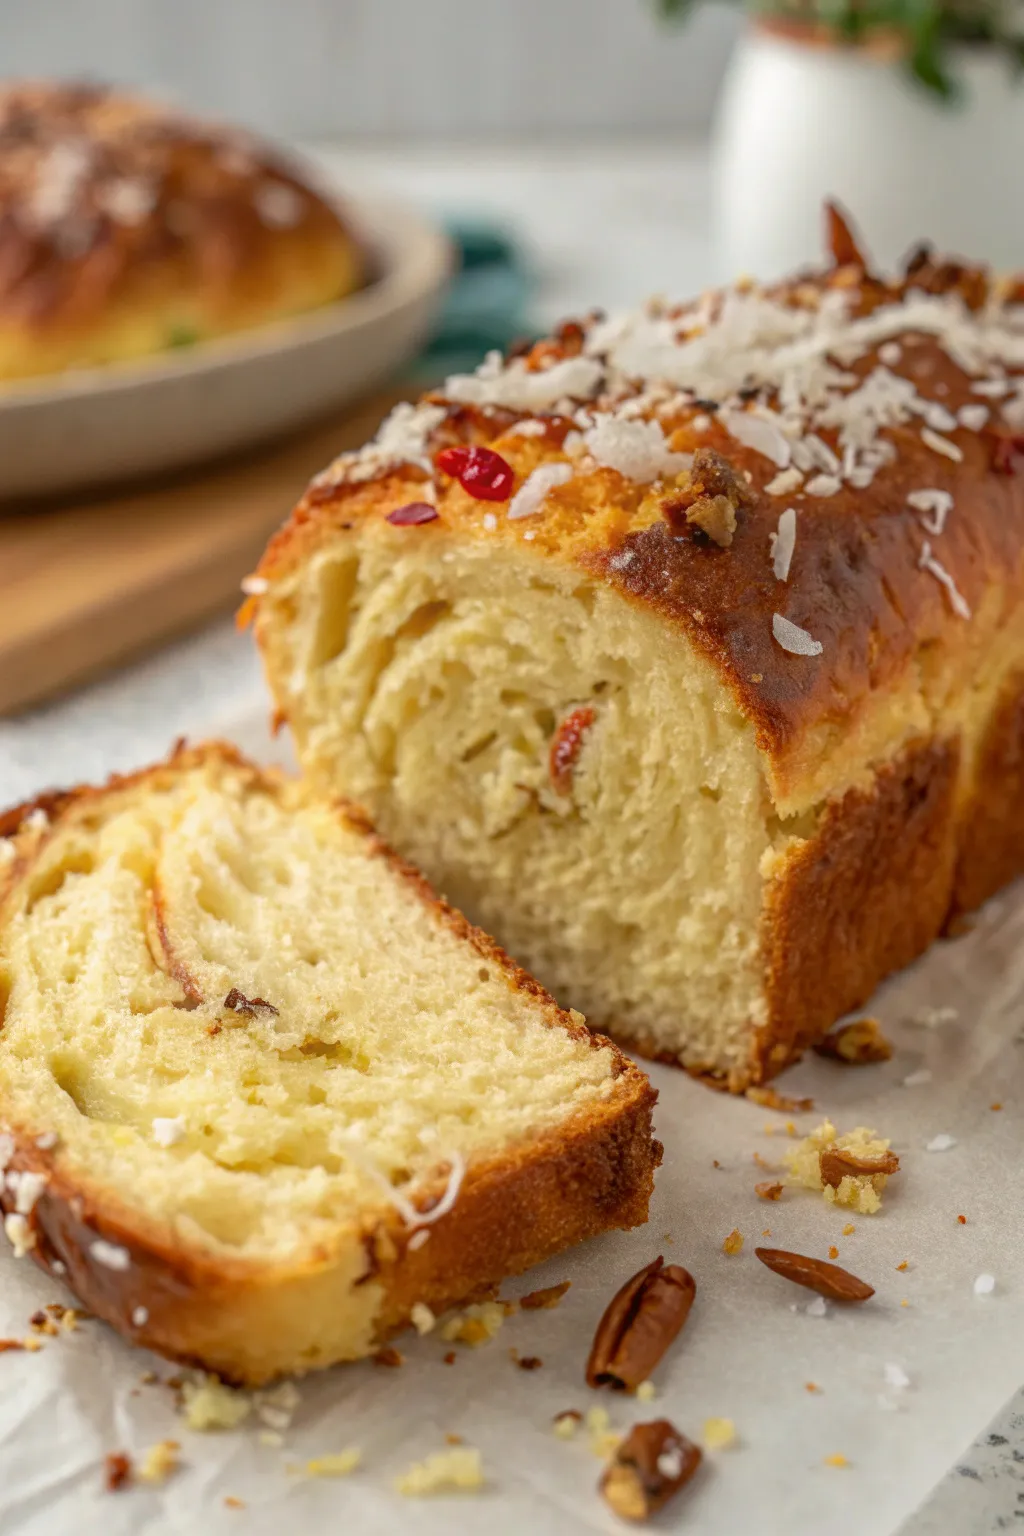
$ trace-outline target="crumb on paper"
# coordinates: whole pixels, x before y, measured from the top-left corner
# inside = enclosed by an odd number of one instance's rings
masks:
[[[838,1468],[847,1468],[850,1464],[848,1459],[843,1453],[834,1453],[824,1458],[824,1464],[831,1467]]]
[[[830,1245],[828,1252],[828,1256],[830,1260],[834,1260],[838,1258],[839,1254],[838,1246]]]
[[[901,1365],[894,1362],[889,1362],[884,1365],[883,1374],[887,1386],[896,1391],[904,1390],[910,1386],[910,1377]]]
[[[1003,1106],[1002,1102],[993,1102],[990,1106],[990,1110],[994,1112],[1002,1111]]]
[[[873,1214],[879,1210],[888,1175],[881,1173],[846,1174],[836,1188],[826,1184],[821,1175],[821,1153],[835,1149],[860,1158],[876,1159],[888,1152],[891,1144],[887,1138],[879,1138],[873,1130],[860,1126],[840,1136],[831,1122],[826,1120],[794,1147],[786,1150],[784,1155],[789,1171],[788,1183],[821,1192],[830,1203],[852,1208],[862,1214]]]
[[[132,1464],[131,1459],[127,1454],[119,1452],[107,1453],[104,1461],[105,1481],[105,1486],[108,1492],[118,1491],[130,1483],[132,1475]]]
[[[882,1032],[880,1022],[871,1016],[843,1024],[826,1036],[813,1047],[818,1055],[852,1066],[875,1064],[891,1060],[894,1049]]]
[[[523,1310],[548,1309],[558,1306],[571,1286],[571,1281],[567,1280],[554,1285],[530,1292],[519,1299],[519,1307]],[[666,1240],[670,1240],[666,1234]]]
[[[723,1252],[729,1255],[735,1255],[740,1253],[743,1247],[744,1239],[739,1230],[734,1228],[727,1236],[724,1240],[722,1246]]]
[[[566,1410],[555,1415],[552,1421],[552,1433],[558,1438],[567,1440],[574,1438],[582,1421],[582,1415],[576,1410]]]
[[[361,1463],[361,1451],[354,1447],[348,1447],[337,1453],[331,1453],[307,1460],[300,1470],[310,1477],[344,1477],[352,1473]]]
[[[151,1446],[145,1453],[136,1470],[137,1477],[142,1481],[154,1484],[162,1484],[178,1467],[180,1460],[180,1445],[177,1441],[166,1439]]]
[[[484,1475],[480,1450],[469,1447],[454,1447],[426,1457],[422,1462],[412,1464],[395,1482],[397,1491],[407,1497],[418,1497],[449,1490],[476,1491],[484,1485]]]
[[[410,1317],[413,1324],[419,1334],[424,1335],[428,1333],[435,1327],[436,1318],[432,1310],[424,1302],[415,1302],[411,1308]]]
[[[734,1421],[728,1418],[718,1417],[712,1417],[705,1420],[703,1427],[703,1443],[706,1449],[710,1451],[729,1449],[735,1445],[737,1439]]]
[[[842,1229],[842,1235],[847,1236],[852,1235],[855,1231],[855,1223],[846,1223]]]
[[[223,1500],[224,1505],[229,1509],[238,1510],[246,1508],[245,1501],[233,1495],[226,1495]]]
[[[638,1384],[635,1395],[638,1401],[643,1402],[649,1402],[655,1399],[657,1393],[657,1389],[653,1381],[649,1380],[645,1380]]]
[[[182,1415],[188,1428],[198,1432],[234,1428],[248,1416],[253,1406],[251,1397],[245,1392],[229,1387],[212,1375],[205,1375],[183,1381],[181,1388]]]
[[[957,1220],[958,1224],[965,1225],[967,1224],[967,1219],[966,1215],[961,1213],[957,1215]]]
[[[808,1393],[820,1393],[822,1390],[818,1384],[812,1381],[808,1381],[804,1383],[805,1389]]]
[[[448,1351],[443,1358],[443,1363],[447,1365],[453,1365],[456,1361],[457,1355],[455,1351]]]
[[[806,1097],[794,1097],[783,1094],[770,1085],[764,1086],[753,1085],[745,1089],[745,1098],[763,1108],[791,1114],[809,1112],[815,1108],[813,1099]]]
[[[996,1283],[995,1278],[992,1274],[986,1273],[982,1273],[977,1276],[974,1282],[973,1289],[975,1295],[988,1295],[994,1292]]]
[[[806,1304],[805,1311],[808,1316],[815,1317],[824,1317],[828,1315],[828,1305],[824,1296],[819,1295],[814,1297]]]
[[[375,1353],[372,1358],[374,1365],[392,1369],[399,1368],[404,1365],[404,1357],[398,1350],[391,1346],[386,1346]]]
[[[926,1144],[925,1148],[928,1152],[939,1153],[949,1150],[956,1145],[956,1138],[946,1132],[941,1132],[932,1137]]]
[[[909,1261],[905,1259],[896,1266],[897,1271],[904,1272],[908,1270],[909,1266]]]
[[[440,1329],[440,1337],[446,1342],[459,1342],[474,1347],[484,1344],[494,1337],[503,1325],[507,1312],[506,1303],[492,1301],[472,1304],[443,1323]]]

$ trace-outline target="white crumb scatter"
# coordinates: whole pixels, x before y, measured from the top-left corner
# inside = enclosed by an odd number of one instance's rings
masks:
[[[806,1306],[805,1311],[808,1316],[817,1318],[821,1318],[828,1315],[828,1308],[826,1300],[823,1296],[815,1296]]]
[[[692,454],[671,452],[660,422],[640,420],[620,420],[610,416],[603,416],[583,435],[586,448],[597,464],[617,471],[629,480],[642,484],[684,472],[692,466]]]
[[[920,568],[933,576],[946,591],[951,608],[960,617],[966,620],[971,618],[971,609],[957,587],[953,578],[943,565],[933,556],[930,541],[924,540],[918,562]]]
[[[975,1295],[988,1295],[994,1292],[996,1284],[995,1277],[989,1273],[982,1273],[977,1276],[973,1284],[973,1290]]]
[[[436,1316],[426,1303],[418,1302],[413,1304],[410,1314],[411,1321],[420,1335],[425,1335],[433,1329],[436,1323]]]
[[[841,488],[841,481],[836,475],[820,474],[807,481],[804,488],[807,494],[819,498],[826,498],[835,495]]]
[[[252,1398],[245,1392],[228,1387],[215,1376],[202,1374],[184,1381],[181,1391],[181,1412],[187,1427],[198,1432],[234,1428],[249,1416],[253,1406]]]
[[[922,1068],[917,1070],[906,1076],[903,1080],[903,1086],[913,1088],[926,1085],[932,1081],[933,1074],[930,1069]]]
[[[812,637],[810,633],[776,612],[772,621],[774,638],[782,649],[793,654],[808,656],[817,656],[823,653],[823,644]]]
[[[24,819],[23,828],[35,832],[45,832],[49,826],[49,819],[46,812],[41,807],[37,807]]]
[[[133,1325],[140,1328],[145,1326],[149,1319],[149,1313],[146,1307],[141,1305],[134,1308],[131,1317]]]
[[[255,597],[265,595],[269,589],[269,582],[264,578],[257,575],[248,575],[241,581],[241,589],[244,595]]]
[[[280,229],[294,228],[302,219],[307,206],[307,198],[295,188],[281,182],[265,182],[253,189],[253,204],[260,220],[267,228]]]
[[[511,500],[507,515],[509,519],[525,518],[532,515],[540,510],[549,492],[559,486],[568,482],[573,476],[572,465],[561,463],[542,464],[528,476]]]
[[[12,1246],[15,1258],[22,1258],[36,1245],[36,1238],[25,1215],[18,1213],[9,1213],[4,1218],[4,1231]]]
[[[922,514],[921,520],[926,532],[934,536],[939,536],[943,531],[947,517],[954,505],[953,498],[949,492],[936,488],[924,488],[908,493],[906,499],[908,506]]]
[[[450,400],[464,404],[491,405],[534,414],[551,410],[565,399],[584,401],[592,398],[603,378],[604,370],[599,362],[583,356],[558,361],[548,368],[534,371],[529,369],[521,358],[505,365],[500,353],[492,351],[474,374],[450,376],[446,381],[443,394]]]
[[[908,1023],[930,1029],[957,1022],[959,1017],[957,1009],[950,1006],[938,1006],[924,1005],[910,1016]]]
[[[786,469],[790,464],[792,453],[791,445],[773,413],[756,414],[740,410],[721,410],[718,419],[729,434],[744,446],[766,457],[780,469]]]
[[[899,1391],[910,1387],[910,1378],[902,1366],[894,1362],[888,1362],[884,1365],[883,1372],[886,1384],[889,1388]]]
[[[120,1245],[109,1242],[103,1239],[94,1239],[89,1246],[89,1252],[94,1261],[111,1270],[123,1272],[129,1270],[131,1263],[131,1258],[128,1249]]]
[[[781,496],[790,494],[799,490],[803,484],[803,476],[800,470],[793,465],[786,469],[782,470],[766,483],[764,488],[767,494],[774,496]]]
[[[179,1117],[155,1117],[152,1122],[152,1133],[153,1139],[160,1147],[171,1148],[183,1140],[186,1134],[186,1127],[184,1119]]]
[[[494,531],[498,525],[498,521],[496,515],[491,512],[483,513],[482,524],[485,529],[489,531]]]
[[[119,177],[103,183],[96,191],[96,203],[101,212],[105,213],[117,224],[127,227],[134,227],[144,222],[156,205],[158,196],[156,187],[152,183],[136,177]]]
[[[653,1381],[646,1380],[639,1383],[636,1389],[636,1396],[638,1401],[645,1402],[653,1401],[657,1395],[657,1390]]]
[[[253,1395],[252,1400],[257,1417],[262,1424],[271,1430],[279,1433],[288,1429],[301,1400],[299,1391],[292,1381],[283,1381],[272,1387],[256,1391]]]
[[[926,446],[936,453],[944,456],[956,462],[962,461],[963,457],[962,451],[958,445],[928,427],[922,427],[920,436]]]
[[[780,514],[777,532],[770,534],[770,544],[774,573],[777,579],[783,581],[787,581],[795,548],[796,530],[796,512],[794,508],[788,508]]]
[[[925,1148],[928,1152],[939,1153],[947,1151],[956,1145],[956,1139],[951,1134],[944,1132],[935,1135],[926,1143]]]
[[[459,1446],[435,1453],[412,1465],[396,1479],[395,1485],[398,1492],[408,1497],[424,1496],[445,1490],[474,1491],[485,1484],[481,1452],[471,1447]]]
[[[59,1140],[58,1133],[51,1131],[47,1131],[42,1133],[35,1138],[35,1144],[40,1150],[47,1151],[51,1150],[57,1146]]]
[[[879,348],[879,360],[888,367],[894,367],[900,362],[902,355],[902,347],[897,341],[891,341],[882,344]]]
[[[422,1247],[429,1239],[431,1235],[429,1231],[425,1229],[421,1229],[414,1232],[410,1237],[407,1245],[409,1250],[414,1251]]]
[[[975,432],[981,431],[990,416],[989,408],[982,404],[973,404],[969,403],[961,407],[957,413],[957,422],[966,429]]]

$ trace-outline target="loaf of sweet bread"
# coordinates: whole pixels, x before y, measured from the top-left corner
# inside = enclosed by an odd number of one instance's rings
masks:
[[[0,1191],[7,1237],[130,1339],[248,1384],[369,1354],[422,1306],[435,1312],[487,1292],[503,1278],[591,1234],[644,1222],[659,1150],[649,1131],[654,1094],[643,1074],[566,1012],[380,843],[364,820],[212,743],[105,787],[49,796],[0,818]]]
[[[244,131],[192,119],[163,104],[93,86],[30,82],[0,90],[0,381],[135,358],[245,329],[329,303],[355,289],[365,278],[366,257],[349,227],[294,163]]]
[[[366,451],[341,458],[315,480],[250,582],[250,607],[277,706],[312,782],[365,803],[390,839],[566,1002],[634,1049],[740,1089],[768,1078],[934,940],[955,913],[975,907],[1024,867],[1024,498],[1015,460],[1024,421],[1024,310],[1016,286],[920,248],[897,279],[876,276],[835,211],[832,266],[767,290],[750,282],[678,307],[660,301],[620,318],[592,315],[507,361],[493,355],[478,371],[393,414]]]

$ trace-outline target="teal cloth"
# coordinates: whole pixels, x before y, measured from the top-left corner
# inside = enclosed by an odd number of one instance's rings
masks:
[[[449,219],[446,228],[457,254],[456,268],[436,330],[416,365],[417,378],[432,382],[449,374],[474,368],[491,349],[506,350],[510,344],[536,332],[528,324],[529,302],[536,284],[527,262],[512,236],[500,226],[470,220]]]

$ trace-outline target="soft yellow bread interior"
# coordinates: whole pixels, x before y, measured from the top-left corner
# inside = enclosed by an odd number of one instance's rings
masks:
[[[215,753],[73,804],[52,827],[22,833],[0,918],[0,1110],[22,1133],[56,1133],[55,1167],[78,1187],[102,1191],[109,1209],[121,1203],[169,1241],[217,1256],[291,1263],[330,1251],[363,1217],[428,1191],[442,1196],[463,1163],[493,1156],[607,1098],[615,1081],[614,1053],[561,1026],[551,1003],[517,988],[502,962],[477,947],[353,825],[292,782],[272,781]]]
[[[446,541],[438,531],[401,541],[367,523],[358,540],[332,542],[274,585],[260,603],[259,629],[273,688],[295,733],[304,769],[321,787],[340,788],[369,807],[386,835],[426,871],[441,890],[595,1026],[701,1069],[727,1073],[748,1059],[752,1025],[765,1018],[758,930],[762,893],[756,873],[763,856],[787,841],[772,813],[753,732],[705,660],[651,614],[625,602],[607,586],[522,549],[497,555],[484,543]],[[580,709],[594,711],[561,789],[552,781],[550,753],[565,721]]]

